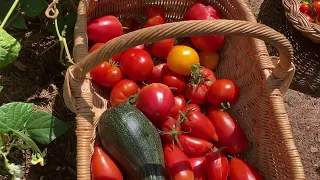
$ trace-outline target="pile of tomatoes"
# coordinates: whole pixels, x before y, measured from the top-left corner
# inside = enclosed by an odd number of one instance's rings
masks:
[[[106,60],[91,71],[92,79],[103,87],[110,89],[110,103],[112,107],[122,103],[130,103],[143,112],[159,131],[162,141],[168,179],[181,180],[209,180],[213,179],[220,180],[229,178],[231,180],[262,179],[257,171],[246,161],[234,156],[244,152],[248,146],[247,137],[237,122],[226,110],[238,101],[240,92],[236,84],[228,79],[216,79],[214,72],[219,60],[219,51],[222,47],[224,42],[224,36],[197,36],[181,39],[167,39],[147,44],[143,44],[119,53],[110,60]],[[144,21],[133,19],[124,19],[121,23],[115,16],[104,16],[88,23],[88,38],[94,44],[88,52],[92,52],[111,39],[134,30],[166,23],[164,10],[155,6],[148,6],[145,11]],[[124,178],[117,166],[100,147],[96,147],[92,161],[92,178],[99,177],[103,173],[116,180]],[[203,20],[207,19],[216,20],[221,18],[221,13],[211,6],[207,6],[200,3],[196,3],[185,12],[184,20]]]
[[[304,15],[308,20],[308,21],[312,23],[316,23],[319,24],[320,18],[320,0],[308,0],[300,3],[300,9],[299,7],[300,12],[304,14]]]

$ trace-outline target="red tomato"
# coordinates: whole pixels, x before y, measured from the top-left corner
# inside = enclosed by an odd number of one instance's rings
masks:
[[[134,31],[137,24],[136,20],[132,18],[127,18],[122,21],[123,31],[124,34],[129,32]]]
[[[155,66],[154,67],[152,71],[151,75],[149,75],[145,81],[145,82],[149,84],[154,83],[161,83],[164,76],[169,70],[170,72],[170,70],[166,64],[167,63],[163,63],[161,62]]]
[[[120,63],[120,68],[122,72],[128,76],[131,80],[138,81],[144,81],[152,72],[154,66],[153,63],[152,59],[150,55],[147,51],[140,49],[128,49],[130,50],[124,52],[121,58]]]
[[[164,145],[164,155],[166,166],[167,167],[173,180],[194,180],[194,175],[190,162],[188,161],[188,157],[176,146],[170,143]]]
[[[174,108],[175,104],[174,96],[173,96],[172,92],[169,87],[163,84],[157,83],[153,83],[148,85],[141,89],[137,98],[136,107],[142,111],[152,122],[155,122],[159,120],[166,120]]]
[[[145,13],[147,17],[153,17],[158,15],[164,18],[165,18],[165,13],[163,9],[157,6],[149,5],[146,9]]]
[[[193,106],[194,105],[190,104],[184,109],[187,109],[187,111],[184,111],[184,114],[180,114],[180,118],[182,118],[182,121],[181,126],[184,131],[189,132],[190,135],[207,140],[211,140],[218,141],[218,137],[216,133],[215,128],[209,119],[202,113],[201,112],[199,107],[199,110],[194,111],[188,107],[189,106]]]
[[[229,172],[229,176],[230,180],[262,180],[262,178],[258,171],[256,170],[247,162],[246,161],[239,158],[233,157],[229,162],[230,169]]]
[[[95,44],[90,48],[89,53],[91,53],[100,47],[104,45],[104,43],[97,43]],[[121,57],[122,53],[118,53],[120,54],[117,54],[111,59],[115,62],[119,62]]]
[[[162,83],[166,85],[171,88],[172,91],[176,93],[180,93],[184,91],[186,85],[186,81],[184,76],[180,75],[169,70],[164,76],[162,80]]]
[[[202,156],[213,147],[213,144],[205,140],[198,138],[190,136],[184,134],[180,134],[178,137],[178,139],[184,152],[188,155],[191,156]]]
[[[208,89],[210,88],[211,84],[215,82],[216,78],[213,72],[209,69],[198,65],[194,65],[191,69],[191,79],[189,83],[187,85],[184,92],[186,99],[191,100],[193,103],[201,105],[206,103],[207,101],[207,97],[206,97]]]
[[[91,162],[91,170],[92,180],[105,180],[109,179],[116,180],[123,180],[123,178],[122,174],[120,170],[113,160],[99,147],[98,146],[94,148],[94,151]]]
[[[170,117],[175,118],[178,116],[179,112],[179,111],[183,111],[184,107],[185,109],[186,103],[186,102],[183,96],[181,95],[177,95],[174,97],[175,101],[175,105],[173,110],[170,115]]]
[[[185,14],[184,17],[185,20],[201,20],[216,19],[220,19],[221,17],[217,10],[211,6],[210,5],[206,6],[200,3],[196,3],[190,7]]]
[[[189,105],[185,106],[182,112],[192,111],[191,110],[194,112],[201,112],[201,108],[196,104],[187,104]]]
[[[189,158],[189,161],[193,170],[194,174],[194,176],[195,180],[207,180],[207,177],[205,169],[205,158],[203,157],[192,157],[194,158]]]
[[[208,179],[209,180],[227,180],[229,168],[228,160],[226,156],[223,152],[215,151],[217,152],[212,151],[207,155],[205,157],[205,168],[207,173]]]
[[[174,45],[175,39],[166,39],[156,42],[152,43],[151,47],[150,48],[150,54],[155,57],[158,58],[166,58],[173,47]]]
[[[238,154],[243,152],[247,149],[248,145],[248,140],[244,132],[240,126],[228,113],[217,108],[211,105],[208,109],[208,118],[210,119],[214,126],[220,142],[226,149],[226,151],[230,154]]]
[[[143,44],[136,46],[130,49],[136,49],[147,50],[147,48],[146,44]]]
[[[300,12],[305,13],[309,13],[311,8],[309,3],[308,2],[304,2],[300,4],[300,9],[299,7]]]
[[[314,1],[314,3],[313,1],[311,5],[313,8],[312,7],[313,10],[313,15],[316,16],[320,14],[320,1]]]
[[[164,24],[165,22],[164,18],[158,15],[156,16],[155,16],[148,18],[144,26],[145,27],[149,27],[157,25]]]
[[[239,97],[239,89],[235,83],[234,84],[231,80],[225,79],[218,79],[220,80],[216,80],[210,87],[207,93],[207,97],[209,102],[214,105],[216,106],[220,106],[223,103],[228,103],[233,104],[237,102]]]
[[[224,43],[224,36],[194,36],[190,38],[192,42],[193,45],[198,49],[202,51],[211,52],[216,52],[221,49]]]
[[[111,91],[110,96],[110,100],[111,106],[115,106],[116,105],[126,103],[124,102],[129,101],[130,104],[135,104],[135,100],[136,98],[135,96],[138,92],[139,87],[138,86],[134,81],[128,79],[124,79],[117,83]]]
[[[123,31],[123,29],[120,21],[114,16],[103,16],[88,22],[87,27],[87,31],[88,39],[93,42],[96,43],[105,43],[114,38],[122,35]]]
[[[93,69],[90,72],[91,75],[93,80],[102,86],[106,88],[112,88],[120,81],[124,78],[120,69],[116,66],[111,65],[109,62],[105,61],[104,62],[97,66]]]
[[[164,121],[160,121],[156,124],[156,128],[157,127],[161,130],[160,134],[164,136],[161,136],[168,142],[172,142],[178,138],[178,135],[182,133],[181,128],[179,124],[177,124],[177,120],[173,118],[168,118],[168,119]]]
[[[305,13],[303,14],[310,23],[313,23],[314,21],[314,19],[309,15]]]

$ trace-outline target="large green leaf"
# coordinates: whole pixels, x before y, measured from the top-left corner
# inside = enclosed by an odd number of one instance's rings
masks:
[[[24,0],[20,1],[21,3],[21,7],[24,12],[29,16],[31,17],[39,15],[47,6],[47,5],[44,0]]]
[[[8,65],[17,59],[18,56],[21,48],[21,44],[13,37],[9,34],[3,29],[0,29],[0,68],[4,67]]]
[[[69,125],[58,119],[51,114],[41,111],[35,111],[37,112],[33,112],[30,118],[27,122],[25,127],[27,132],[30,136],[33,139],[39,143],[44,144],[48,144],[54,140],[57,137],[61,135],[67,131],[70,127]]]
[[[31,115],[34,108],[34,104],[28,103],[16,102],[12,102],[14,103],[9,103],[4,105],[0,107],[0,133],[6,133],[11,131],[12,130],[20,130]]]

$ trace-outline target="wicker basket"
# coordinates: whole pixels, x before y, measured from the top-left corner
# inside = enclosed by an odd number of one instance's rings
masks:
[[[289,41],[281,34],[266,26],[256,23],[255,18],[245,3],[240,0],[208,0],[211,4],[220,9],[226,18],[235,20],[201,21],[193,21],[173,22],[180,20],[188,7],[195,2],[190,0],[97,0],[81,0],[78,9],[78,17],[75,29],[74,57],[77,64],[68,69],[64,85],[64,100],[68,107],[76,113],[77,127],[76,131],[77,139],[77,180],[90,180],[90,162],[95,139],[97,122],[102,112],[108,108],[108,92],[91,81],[88,71],[103,61],[124,50],[143,43],[153,42],[163,39],[175,37],[188,37],[196,35],[202,35],[217,34],[226,35],[225,45],[220,53],[221,57],[216,73],[217,78],[228,78],[236,82],[241,91],[240,101],[232,107],[231,114],[237,119],[247,135],[250,142],[248,150],[242,156],[257,168],[266,179],[305,179],[303,167],[294,142],[291,128],[285,108],[282,95],[289,88],[295,69],[292,63],[293,57],[293,50]],[[110,41],[88,56],[88,40],[86,34],[86,24],[88,20],[105,14],[111,14],[119,17],[138,16],[148,4],[158,5],[166,10],[168,20],[172,23],[151,27],[126,34]],[[277,48],[281,54],[280,58],[269,56],[264,42],[258,39],[266,41]]]
[[[285,14],[287,18],[291,23],[295,29],[299,30],[302,34],[303,36],[309,39],[313,42],[316,43],[320,43],[320,25],[317,25],[319,24],[309,22],[305,16],[301,13],[299,9],[300,7],[300,0],[282,0],[282,4],[283,4],[285,10]]]

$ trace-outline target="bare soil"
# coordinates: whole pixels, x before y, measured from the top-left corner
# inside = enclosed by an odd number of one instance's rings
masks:
[[[320,45],[316,45],[301,36],[299,32],[293,29],[286,19],[281,4],[281,0],[249,0],[250,5],[259,22],[267,25],[284,34],[292,43],[295,49],[295,62],[297,69],[295,77],[290,89],[285,96],[285,101],[288,114],[291,121],[293,131],[296,145],[301,155],[307,178],[311,180],[320,179],[320,115],[319,111],[320,107],[320,61],[319,57],[320,53]],[[60,73],[66,69],[59,62],[59,48],[56,37],[55,37],[44,29],[40,29],[37,26],[25,31],[10,32],[22,42],[23,48],[17,62],[4,69],[0,70],[0,84],[4,86],[4,90],[0,94],[0,105],[14,101],[34,102],[41,109],[51,112],[60,119],[73,125],[75,124],[74,115],[66,107],[61,96],[64,76]],[[47,153],[46,159],[47,165],[43,167],[38,166],[32,167],[28,164],[24,164],[26,167],[25,179],[38,179],[41,177],[52,180],[61,180],[76,179],[76,140],[74,130],[74,125],[71,130],[63,136],[58,138],[48,146],[39,147]],[[30,151],[11,158],[25,162],[30,158]],[[270,55],[277,54],[275,50],[271,48]],[[4,175],[0,175],[0,179],[9,179]]]

